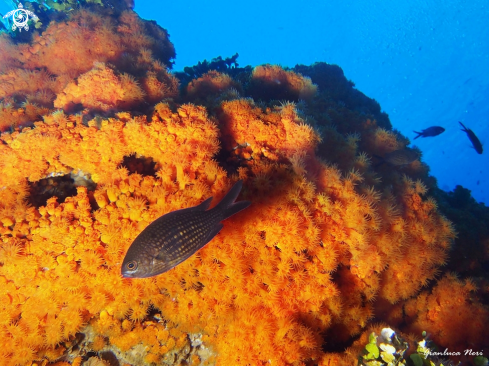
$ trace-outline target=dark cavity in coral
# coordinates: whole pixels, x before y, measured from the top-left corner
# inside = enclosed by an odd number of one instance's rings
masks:
[[[29,189],[30,193],[28,201],[32,205],[37,208],[47,205],[47,200],[52,197],[57,197],[58,203],[64,203],[66,198],[78,195],[77,194],[77,187],[81,186],[85,186],[88,192],[94,191],[97,185],[87,176],[81,172],[72,172],[69,174],[51,177],[47,177],[36,182],[29,182]]]
[[[60,176],[45,178],[36,182],[30,183],[30,190],[29,203],[38,208],[46,205],[48,199],[55,196],[57,197],[59,203],[63,203],[67,197],[74,196],[77,194],[76,187],[74,181],[69,174]]]
[[[151,176],[156,177],[156,164],[151,157],[136,157],[136,155],[131,155],[129,156],[125,156],[121,165],[122,167],[126,168],[129,172],[131,174],[137,173],[143,176]]]
[[[109,365],[112,366],[119,366],[121,365],[119,361],[114,353],[110,351],[106,351],[99,353],[99,357]]]

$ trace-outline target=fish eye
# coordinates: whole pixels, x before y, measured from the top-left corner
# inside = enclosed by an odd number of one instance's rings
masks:
[[[137,262],[135,261],[131,261],[126,264],[126,268],[131,271],[135,270],[137,267]]]

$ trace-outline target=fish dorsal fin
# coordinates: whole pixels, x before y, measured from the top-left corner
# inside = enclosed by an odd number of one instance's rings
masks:
[[[202,203],[195,207],[196,210],[201,211],[206,211],[209,207],[213,198],[214,197],[209,197],[209,198],[202,202]]]

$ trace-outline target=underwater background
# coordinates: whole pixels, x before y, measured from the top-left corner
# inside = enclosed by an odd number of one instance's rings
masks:
[[[179,365],[488,365],[489,328],[489,214],[487,188],[487,151],[481,151],[488,137],[488,8],[483,2],[462,3],[338,2],[298,4],[249,2],[245,4],[213,3],[157,3],[110,0],[22,2],[23,8],[39,17],[13,29],[13,19],[6,15],[0,37],[0,365],[60,366]],[[222,199],[229,205],[239,193],[240,211],[220,224],[204,221],[216,237],[187,259],[188,248],[204,241],[197,221],[178,223],[180,237],[166,238],[165,225],[148,226],[158,218],[183,208],[214,207]],[[134,239],[151,227],[159,245],[168,238],[182,262],[167,272],[145,278],[152,264],[136,262],[142,276],[130,271],[145,244]],[[21,7],[19,1],[0,1],[2,16]],[[415,140],[416,132],[434,126],[442,126],[423,137]],[[152,263],[170,254],[164,245]],[[459,120],[474,133],[462,132]]]

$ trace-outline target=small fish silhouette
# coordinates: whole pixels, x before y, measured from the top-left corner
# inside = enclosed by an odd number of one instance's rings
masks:
[[[444,132],[446,130],[442,127],[438,126],[433,126],[431,127],[430,127],[421,131],[422,132],[412,131],[414,132],[417,134],[419,134],[413,139],[416,139],[420,137],[433,137],[438,135]]]
[[[147,226],[136,238],[129,248],[123,261],[121,271],[123,277],[140,278],[151,277],[168,271],[191,256],[213,239],[223,227],[222,221],[248,207],[252,203],[248,201],[234,202],[241,190],[243,184],[240,179],[214,208],[207,210],[212,200],[212,196],[196,206],[171,212],[160,217]]]
[[[480,141],[473,131],[471,129],[467,129],[462,122],[459,121],[459,122],[463,128],[462,131],[466,132],[469,139],[472,143],[474,148],[478,154],[482,154],[483,150],[482,145]]]

